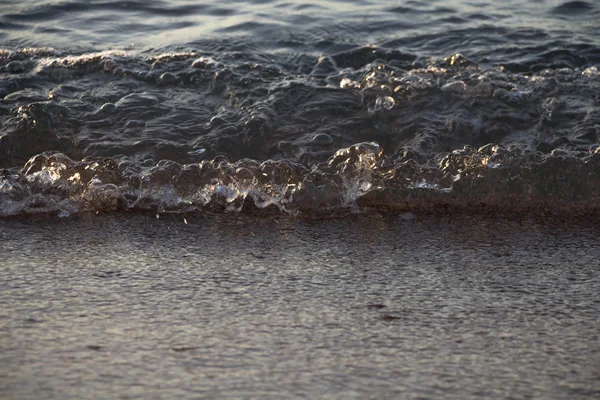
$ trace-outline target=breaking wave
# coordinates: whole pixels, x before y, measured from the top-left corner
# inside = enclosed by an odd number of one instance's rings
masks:
[[[363,46],[326,55],[191,50],[143,56],[125,51],[67,54],[47,47],[0,51],[0,120],[0,216],[48,212],[64,216],[85,212],[147,210],[159,212],[186,212],[204,209],[234,211],[270,208],[293,214],[374,208],[406,210],[490,209],[508,211],[572,213],[597,213],[600,187],[600,76],[593,53],[563,49],[544,53],[545,69],[536,64],[485,65],[456,54],[444,58],[420,56],[385,47]]]

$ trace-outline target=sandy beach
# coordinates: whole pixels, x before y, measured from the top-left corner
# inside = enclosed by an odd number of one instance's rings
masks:
[[[463,399],[492,398],[587,399],[600,397],[600,256],[599,235],[594,222],[566,225],[556,221],[516,221],[460,216],[428,217],[410,214],[388,215],[371,213],[337,219],[307,220],[278,216],[268,218],[237,215],[160,215],[139,214],[91,215],[68,219],[38,217],[0,221],[0,391],[4,399],[71,399],[92,398],[135,399],[256,398],[448,398]]]

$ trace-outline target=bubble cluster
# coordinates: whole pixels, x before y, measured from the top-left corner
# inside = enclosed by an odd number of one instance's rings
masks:
[[[491,206],[507,209],[522,206],[560,209],[597,208],[598,145],[600,138],[600,74],[597,68],[580,61],[580,67],[549,67],[523,73],[510,66],[481,65],[457,53],[446,58],[420,57],[391,49],[365,46],[317,56],[306,54],[290,63],[285,54],[260,55],[235,51],[180,51],[142,56],[125,50],[73,55],[47,49],[0,52],[2,129],[0,139],[0,215],[51,212],[65,216],[88,211],[151,210],[160,213],[210,209],[232,211],[270,208],[293,213],[360,209],[365,207],[412,208]],[[555,53],[561,59],[572,53]]]

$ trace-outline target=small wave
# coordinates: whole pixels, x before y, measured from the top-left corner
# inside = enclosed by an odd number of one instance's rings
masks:
[[[75,162],[63,154],[51,152],[35,156],[19,171],[3,170],[0,176],[0,216],[6,216],[27,213],[57,213],[62,216],[83,211],[113,211],[127,209],[154,210],[158,212],[183,212],[207,208],[240,211],[249,200],[258,209],[273,206],[284,212],[296,212],[302,210],[331,210],[348,207],[356,207],[357,198],[373,189],[381,162],[381,151],[377,143],[361,143],[339,151],[327,162],[309,169],[300,164],[284,160],[272,161],[241,160],[233,163],[222,157],[200,163],[183,165],[172,161],[162,161],[154,166],[145,168],[130,162],[111,159],[100,159]]]
[[[588,2],[582,1],[571,1],[560,4],[552,9],[552,13],[557,14],[568,15],[572,15],[589,12],[595,8],[593,5]]]
[[[600,73],[584,52],[559,48],[543,51],[539,60],[542,70],[517,73],[505,66],[484,66],[458,53],[445,58],[427,57],[370,45],[316,56],[248,52],[184,50],[141,56],[127,49],[69,55],[52,49],[28,49],[0,52],[2,130],[0,134],[0,166],[3,170],[0,213],[7,215],[34,212],[66,212],[149,209],[165,213],[207,208],[235,210],[251,207],[272,207],[291,213],[320,210],[357,209],[367,204],[374,207],[425,208],[445,204],[457,208],[481,204],[509,209],[517,204],[566,210],[570,207],[596,208],[595,173],[600,121]]]
[[[153,167],[143,167],[130,162],[111,159],[92,159],[76,162],[60,153],[46,153],[35,156],[19,171],[3,170],[0,174],[0,216],[39,213],[51,213],[66,216],[82,212],[107,212],[123,210],[150,210],[158,213],[188,212],[208,209],[239,212],[248,207],[263,208],[273,207],[287,213],[321,213],[344,209],[357,211],[361,207],[434,212],[453,210],[493,210],[505,212],[553,213],[557,214],[596,213],[600,210],[600,147],[591,150],[585,156],[556,151],[546,155],[489,145],[476,149],[469,147],[440,155],[424,165],[412,160],[394,163],[384,156],[378,143],[361,143],[337,151],[327,162],[307,168],[303,165],[286,160],[274,161],[241,160],[233,163],[222,157],[200,163],[183,165],[172,161],[162,161]]]

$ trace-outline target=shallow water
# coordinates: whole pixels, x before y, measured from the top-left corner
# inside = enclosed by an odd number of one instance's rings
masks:
[[[0,215],[43,213],[65,216],[82,212],[132,209],[181,212],[193,210],[235,210],[271,207],[292,213],[361,208],[367,205],[403,209],[488,207],[511,210],[597,213],[599,205],[600,64],[600,7],[593,2],[575,1],[435,2],[237,1],[201,5],[185,1],[104,1],[2,2],[0,12],[0,120]]]
[[[545,398],[593,398],[600,397],[599,252],[597,231],[600,200],[600,7],[593,1],[224,1],[207,5],[189,1],[4,1],[0,8],[0,397],[25,399],[136,398]]]
[[[152,218],[146,215],[89,216],[71,220],[27,219],[0,221],[1,262],[0,275],[0,387],[4,399],[153,398],[451,398],[462,399],[497,398],[591,399],[600,396],[600,301],[600,247],[596,221],[573,226],[533,220],[515,221],[466,217],[430,218],[410,214],[376,215],[324,220],[307,220],[288,217],[265,219],[225,215]]]

